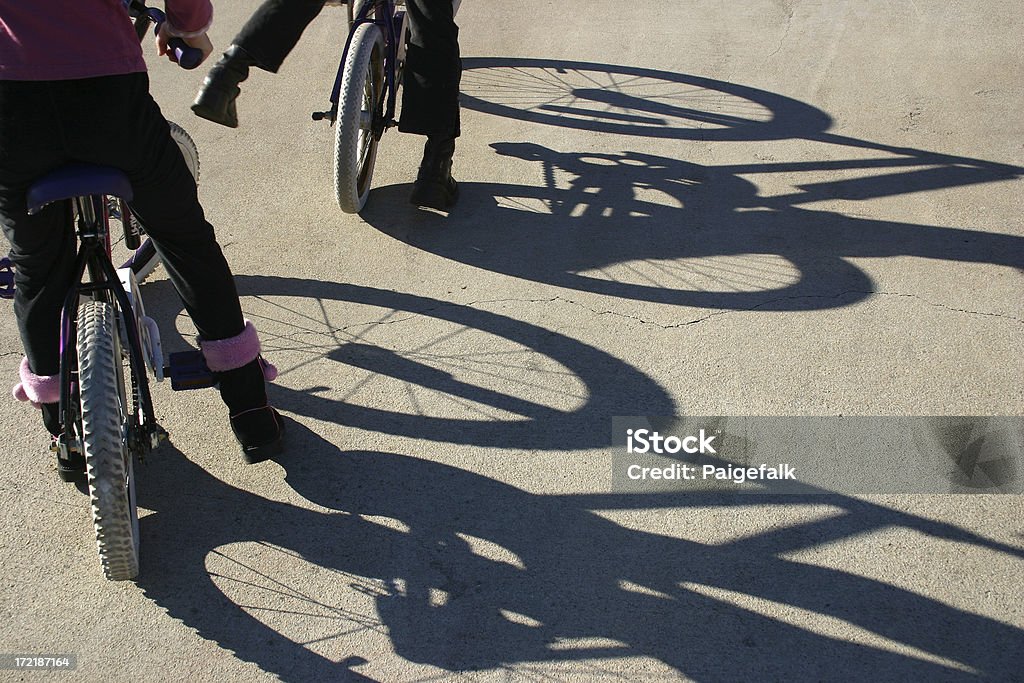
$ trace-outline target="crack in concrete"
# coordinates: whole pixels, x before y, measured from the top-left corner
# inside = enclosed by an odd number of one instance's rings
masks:
[[[782,35],[779,40],[777,47],[770,53],[766,56],[769,58],[773,57],[780,52],[790,32],[795,11],[794,6],[786,4],[786,23]]]
[[[884,291],[846,290],[835,294],[787,296],[767,300],[755,306],[714,311],[693,319],[674,323],[664,323],[610,309],[604,310],[596,309],[581,302],[560,296],[533,299],[513,298],[476,300],[464,303],[447,302],[436,306],[420,310],[400,318],[359,322],[336,327],[327,326],[325,330],[301,330],[273,335],[274,340],[292,340],[309,335],[330,335],[358,328],[399,324],[444,308],[455,306],[474,307],[482,305],[499,303],[546,304],[560,302],[581,308],[599,316],[609,315],[634,321],[647,326],[657,327],[664,330],[677,329],[705,322],[717,317],[737,313],[752,312],[779,302],[806,299],[837,299],[851,295],[867,295],[886,296],[916,299],[930,306],[956,313],[1006,319],[1013,322],[1024,323],[1024,319],[1005,314],[952,307],[942,303],[929,300],[916,294]],[[22,350],[0,352],[0,359],[15,355],[22,355]],[[273,343],[269,335],[265,342]]]
[[[0,491],[13,494],[21,494],[34,501],[55,504],[67,507],[76,508],[82,507],[76,504],[37,495],[33,493],[26,493],[24,486],[18,486],[12,481],[5,479],[0,481]]]
[[[302,330],[289,334],[276,335],[276,339],[291,339],[310,334],[331,334],[348,331],[353,328],[363,328],[371,326],[398,324],[449,307],[473,307],[490,304],[514,303],[527,304],[547,304],[559,302],[581,308],[599,316],[608,315],[627,319],[646,325],[660,328],[665,330],[676,329],[705,322],[713,318],[734,313],[752,312],[780,302],[807,299],[838,299],[851,295],[868,295],[910,298],[918,300],[930,306],[956,313],[1006,319],[1018,323],[1024,323],[1024,319],[1001,313],[957,308],[942,303],[929,300],[916,294],[884,291],[845,290],[834,294],[787,296],[770,299],[752,307],[718,310],[693,319],[674,323],[664,323],[609,309],[605,310],[596,309],[581,302],[561,296],[531,299],[523,298],[509,298],[476,300],[463,303],[444,303],[438,306],[423,309],[401,318],[353,323],[338,327],[332,327],[323,332],[308,330]]]
[[[931,301],[915,294],[881,291],[846,290],[835,294],[787,296],[771,299],[752,307],[715,311],[694,319],[676,323],[663,323],[612,310],[598,310],[577,301],[559,296],[542,299],[501,299],[473,301],[460,305],[471,306],[492,303],[547,303],[562,302],[585,309],[597,315],[611,315],[636,321],[642,324],[659,327],[663,329],[674,329],[704,322],[716,317],[733,313],[751,312],[782,301],[820,298],[821,299],[837,299],[850,295],[874,295],[904,297],[917,299],[931,306],[952,312],[1006,319],[1023,324],[1024,320],[1007,314],[956,308],[937,302]]]
[[[952,312],[989,317],[1003,318],[1018,323],[1024,323],[1024,319],[1018,318],[1008,314],[957,308],[949,306],[940,302],[935,302],[915,294],[895,292],[878,291],[865,293],[886,296],[904,297],[916,299],[930,306],[943,309]]]

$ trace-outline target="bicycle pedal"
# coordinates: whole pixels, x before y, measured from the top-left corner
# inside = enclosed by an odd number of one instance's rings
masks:
[[[199,389],[213,387],[216,383],[216,378],[207,366],[205,359],[200,350],[191,350],[183,352],[173,353],[169,355],[169,363],[164,369],[164,375],[170,378],[172,389],[176,391]]]
[[[163,443],[169,441],[169,433],[158,424],[154,424],[154,426],[150,431],[150,450],[154,450],[159,447]]]
[[[83,451],[81,442],[76,439],[69,443],[66,435],[62,434],[51,439],[49,450],[57,455],[59,459],[67,461],[75,455],[80,455]]]

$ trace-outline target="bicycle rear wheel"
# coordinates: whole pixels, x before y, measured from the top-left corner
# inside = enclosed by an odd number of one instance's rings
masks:
[[[122,237],[112,244],[111,259],[115,266],[131,268],[140,284],[153,272],[159,263],[159,257],[151,240],[145,238],[145,229],[133,214],[126,201],[118,200],[110,208],[111,213],[116,213],[123,225],[127,220],[132,223],[131,231],[141,234],[143,240],[138,248],[133,250],[126,247]],[[176,123],[168,121],[172,138],[179,147],[186,165],[197,184],[199,180],[200,162],[196,144],[186,131]]]
[[[385,48],[383,35],[379,27],[373,24],[361,24],[355,29],[346,58],[335,124],[335,155],[334,162],[336,198],[341,209],[347,213],[358,213],[365,204],[370,188],[378,141],[373,132],[374,117],[378,116],[384,89],[384,60]]]
[[[91,301],[81,304],[78,317],[78,358],[81,430],[93,520],[99,554],[105,576],[111,580],[130,580],[139,573],[139,538],[132,455],[128,447],[128,427],[133,415],[126,388],[125,367],[119,342],[118,325],[113,307],[106,302]]]

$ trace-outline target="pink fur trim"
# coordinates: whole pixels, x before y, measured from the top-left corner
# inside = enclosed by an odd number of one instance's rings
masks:
[[[20,401],[28,401],[37,407],[44,403],[54,403],[60,400],[60,375],[46,376],[38,376],[31,372],[27,358],[23,357],[19,371],[21,382],[16,385],[11,392],[14,398]]]
[[[199,344],[209,369],[213,372],[224,372],[242,367],[258,358],[266,381],[273,381],[278,375],[277,368],[260,356],[261,347],[257,332],[251,321],[246,320],[244,330],[237,336],[221,340],[199,340]]]
[[[251,321],[246,320],[244,330],[236,336],[220,340],[199,340],[200,347],[209,368],[212,372],[222,372],[242,367],[258,357],[261,349],[260,344],[256,330]]]
[[[263,374],[266,381],[272,382],[278,377],[278,371],[277,367],[264,359],[265,358],[260,357],[260,364],[263,371]]]

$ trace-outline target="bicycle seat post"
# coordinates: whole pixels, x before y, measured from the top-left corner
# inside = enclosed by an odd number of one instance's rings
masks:
[[[102,229],[101,221],[98,219],[95,199],[91,196],[74,197],[74,204],[79,220],[79,235],[82,240],[95,239],[101,237]]]

